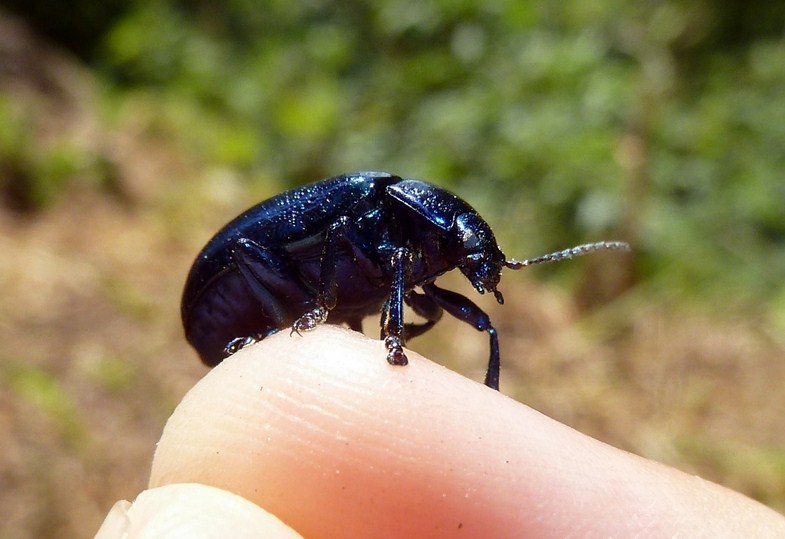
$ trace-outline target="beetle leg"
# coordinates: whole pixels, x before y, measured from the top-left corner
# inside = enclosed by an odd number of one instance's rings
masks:
[[[358,248],[359,242],[351,221],[347,216],[341,216],[330,225],[326,233],[320,261],[319,280],[316,302],[316,308],[306,313],[296,320],[292,328],[294,332],[313,329],[317,325],[326,321],[330,310],[334,309],[337,302],[337,286],[336,275],[337,259],[340,244],[344,244],[357,262],[367,261],[367,257]],[[357,331],[361,331],[361,322],[355,321],[349,321],[351,328]]]
[[[318,324],[326,322],[328,314],[328,310],[320,306],[319,306],[314,309],[305,313],[297,319],[293,323],[290,335],[296,333],[300,334],[301,331],[309,331],[315,328]]]
[[[347,216],[341,216],[335,222],[331,224],[326,233],[321,259],[318,304],[328,311],[333,309],[336,304],[337,287],[336,282],[336,258],[338,250],[338,243],[342,241],[347,242],[351,245],[351,241],[348,236],[350,228],[351,222]]]
[[[360,318],[356,319],[348,320],[347,323],[352,330],[361,333],[363,332],[362,322],[362,318]]]
[[[252,294],[265,306],[271,310],[264,313],[273,319],[276,326],[280,327],[286,324],[286,311],[280,300],[270,291],[291,289],[292,283],[285,260],[280,256],[271,252],[252,240],[240,238],[232,251],[232,255],[238,270],[251,290]],[[326,320],[328,311],[319,306],[303,315],[295,321],[292,327],[292,333],[310,330]],[[226,351],[230,352],[248,344],[249,336],[232,340],[227,346]],[[305,296],[309,293],[303,289],[301,294]]]
[[[342,252],[340,247],[344,248],[346,253],[350,255],[354,263],[368,275],[372,274],[377,271],[376,264],[371,260],[361,246],[366,239],[361,231],[356,228],[350,218],[346,216],[341,216],[327,228],[320,263],[319,286],[318,291],[320,304],[329,311],[335,307],[337,300],[337,292],[336,271],[338,259]]]
[[[424,323],[405,323],[403,333],[404,333],[405,341],[423,334],[434,326],[441,317],[443,310],[435,301],[426,295],[411,291],[404,296],[404,302],[411,307],[414,312],[428,320]],[[383,305],[381,312],[381,339],[385,340],[387,328],[391,325],[389,316],[390,312],[388,299]]]
[[[335,307],[337,299],[336,269],[336,259],[339,241],[345,240],[351,223],[348,217],[341,216],[327,228],[320,261],[319,281],[315,308],[299,317],[292,326],[292,333],[314,329],[318,324],[326,322],[329,311]]]
[[[497,330],[492,326],[489,316],[469,299],[457,293],[437,287],[434,283],[422,285],[424,292],[446,311],[460,320],[469,324],[478,330],[488,332],[490,341],[490,356],[484,384],[494,389],[499,390],[500,359]]]
[[[389,324],[389,297],[383,304],[381,309],[380,328],[380,339],[384,340],[386,336],[385,333],[385,329]]]
[[[348,216],[340,216],[328,227],[325,237],[320,261],[319,280],[316,302],[317,307],[296,320],[293,327],[293,331],[308,330],[327,320],[329,311],[335,308],[337,301],[337,285],[336,276],[337,258],[340,252],[339,247],[344,246],[347,252],[351,254],[355,263],[362,267],[368,267],[368,273],[374,270],[374,265],[360,247],[361,239]],[[346,320],[352,330],[362,332],[362,318],[355,320]]]
[[[285,309],[276,295],[271,291],[292,288],[292,281],[287,270],[285,262],[280,257],[253,241],[245,238],[239,238],[231,252],[232,257],[239,272],[251,293],[260,303],[270,310],[264,313],[273,320],[276,326],[280,326],[285,323],[286,318]]]
[[[404,325],[404,334],[407,340],[423,334],[434,326],[436,322],[440,320],[443,310],[432,298],[427,295],[412,291],[404,297],[406,304],[410,306],[415,313],[426,319],[425,323],[416,324],[412,323],[408,323]]]
[[[224,352],[227,356],[235,354],[237,352],[241,349],[257,342],[263,337],[257,334],[256,336],[237,337],[231,340],[224,348]]]
[[[406,248],[402,247],[395,250],[391,257],[393,273],[390,296],[383,309],[382,320],[382,335],[388,352],[387,361],[393,365],[405,365],[409,362],[403,350],[405,342],[403,315],[403,307],[405,292],[405,284],[409,275],[411,258],[411,254]]]

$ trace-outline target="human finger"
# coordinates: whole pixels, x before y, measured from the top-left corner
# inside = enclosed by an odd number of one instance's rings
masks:
[[[562,537],[566,535],[661,536],[741,533],[748,537],[759,529],[770,534],[778,525],[785,534],[785,522],[769,509],[727,489],[614,448],[583,435],[515,401],[409,352],[410,364],[404,368],[387,365],[382,342],[327,325],[300,337],[281,332],[223,361],[189,393],[168,422],[154,459],[150,486],[179,482],[199,482],[236,492],[273,513],[306,537],[452,537],[458,532],[467,537]]]

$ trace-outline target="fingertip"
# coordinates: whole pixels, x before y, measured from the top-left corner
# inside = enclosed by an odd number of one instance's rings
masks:
[[[301,336],[281,332],[228,358],[195,386],[169,419],[155,456],[149,485],[197,481],[231,490],[274,512],[308,536],[373,535],[382,527],[415,537],[436,526],[443,526],[442,534],[459,527],[495,504],[496,494],[487,480],[476,481],[473,487],[485,492],[467,513],[463,510],[467,477],[478,474],[477,465],[490,462],[496,436],[505,434],[506,427],[494,421],[490,431],[465,442],[466,433],[486,421],[481,415],[493,406],[476,399],[515,403],[502,395],[409,351],[409,366],[389,366],[383,343],[335,326],[324,326]],[[493,510],[484,520],[493,521]]]

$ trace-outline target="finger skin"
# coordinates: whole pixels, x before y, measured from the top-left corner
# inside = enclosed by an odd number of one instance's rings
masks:
[[[168,421],[154,458],[150,486],[196,481],[234,492],[265,508],[306,537],[528,537],[605,536],[667,537],[676,536],[785,536],[785,519],[764,506],[716,485],[616,449],[581,434],[471,380],[465,378],[408,351],[408,367],[388,366],[383,343],[331,325],[300,336],[281,332],[228,358],[194,387]]]

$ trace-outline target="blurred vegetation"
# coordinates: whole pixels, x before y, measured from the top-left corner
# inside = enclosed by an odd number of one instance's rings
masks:
[[[154,128],[177,138],[203,167],[231,167],[250,181],[273,178],[293,186],[348,170],[385,169],[447,185],[511,224],[507,252],[524,256],[586,240],[621,234],[636,244],[638,272],[653,278],[654,293],[773,302],[785,309],[785,222],[783,218],[785,154],[785,5],[767,2],[689,0],[626,2],[616,0],[548,2],[446,0],[367,2],[187,2],[138,0],[127,4],[75,2],[66,16],[50,2],[8,2],[85,61],[105,80],[107,98],[153,108]],[[14,134],[0,138],[4,158],[35,169],[29,197],[36,201],[52,191],[75,164],[67,149],[52,153],[51,162],[41,164],[8,141],[25,139]],[[0,105],[6,132],[19,123]]]
[[[472,203],[493,226],[508,257],[525,258],[588,240],[627,239],[634,254],[604,264],[602,255],[548,269],[580,283],[571,298],[506,276],[503,283],[508,306],[487,308],[501,333],[505,357],[527,359],[504,364],[507,393],[592,436],[728,485],[783,511],[785,504],[782,396],[785,296],[785,3],[735,0],[562,1],[510,0],[175,1],[0,0],[0,249],[0,341],[0,404],[9,465],[0,468],[0,483],[15,495],[0,498],[2,513],[13,515],[0,531],[29,522],[30,537],[67,536],[62,530],[94,530],[113,500],[141,491],[153,445],[172,408],[203,371],[182,338],[177,311],[181,284],[194,255],[211,233],[242,209],[285,188],[351,170],[381,169],[447,186]],[[434,345],[417,340],[413,346],[463,372],[480,368],[487,341],[472,333]],[[623,298],[606,309],[576,311],[614,297]],[[159,360],[184,355],[192,361]]]

